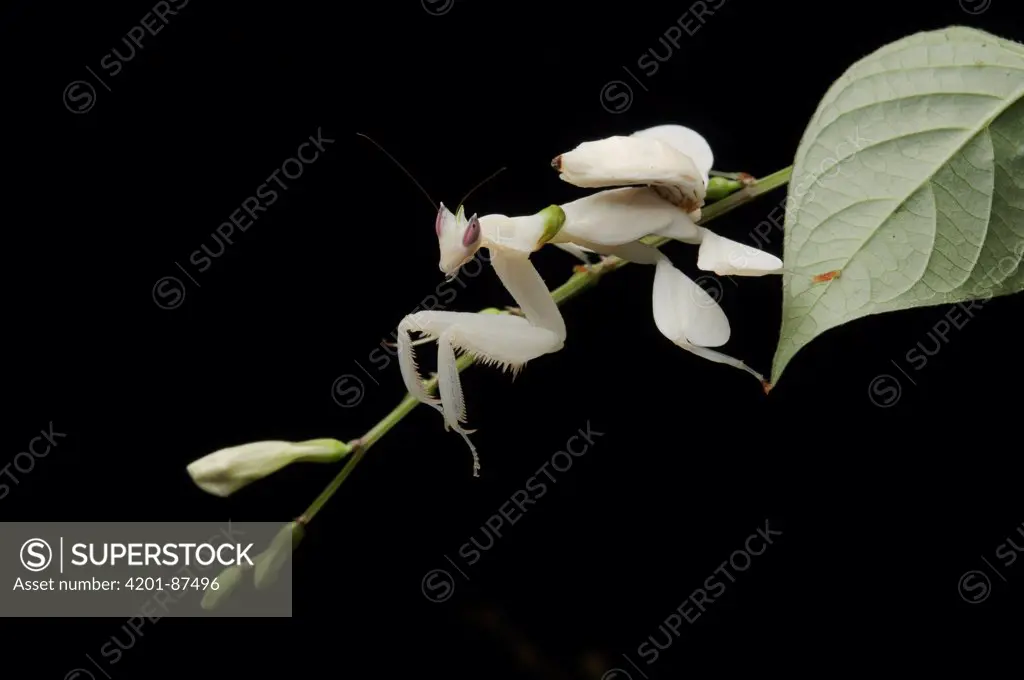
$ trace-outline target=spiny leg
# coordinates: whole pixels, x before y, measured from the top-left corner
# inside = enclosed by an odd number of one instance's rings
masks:
[[[465,314],[467,318],[452,327],[446,337],[454,348],[471,354],[478,363],[491,366],[516,374],[532,359],[560,350],[564,342],[555,331],[530,324],[526,318],[510,315],[483,315]],[[444,381],[444,373],[439,366],[439,381]],[[446,392],[439,387],[443,401]]]
[[[475,315],[441,311],[421,311],[409,315],[403,318],[398,327],[396,342],[400,369],[405,386],[410,395],[444,415],[440,400],[429,395],[426,390],[415,359],[414,346],[432,341],[448,328],[458,322],[460,317]],[[414,341],[410,337],[413,332],[424,334],[425,338]]]
[[[470,449],[473,460],[473,476],[478,478],[480,468],[479,455],[468,435],[476,430],[465,430],[460,423],[466,422],[465,402],[454,347],[452,343],[453,335],[458,330],[455,325],[442,333],[438,340],[438,386],[442,407],[442,414],[448,427],[460,434]]]
[[[433,342],[435,339],[431,337],[427,337],[412,341],[407,343],[408,346],[415,347]],[[397,342],[392,342],[384,341],[383,344],[388,347],[395,348],[399,347]]]
[[[419,318],[421,312],[404,317],[398,326],[396,342],[399,365],[404,384],[409,394],[422,403],[432,407],[443,414],[439,400],[429,395],[424,386],[415,357],[414,345],[421,343],[423,341],[413,341],[411,336],[413,332],[425,332]],[[433,339],[428,337],[427,341]]]

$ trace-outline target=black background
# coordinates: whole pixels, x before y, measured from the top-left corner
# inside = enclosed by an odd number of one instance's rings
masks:
[[[691,4],[461,1],[428,3],[189,3],[102,89],[89,73],[153,5],[7,4],[3,8],[4,134],[5,427],[2,465],[50,423],[67,437],[0,501],[0,520],[287,520],[301,513],[336,470],[296,465],[225,500],[199,492],[184,471],[188,462],[220,447],[262,439],[355,438],[376,424],[404,395],[397,365],[373,364],[369,356],[440,283],[432,209],[398,167],[355,132],[367,133],[399,159],[435,199],[453,206],[478,181],[507,166],[467,202],[471,212],[522,215],[587,193],[560,181],[548,161],[578,143],[672,121],[696,128],[712,143],[718,169],[763,175],[788,165],[818,100],[847,67],[876,48],[914,32],[961,23],[1024,40],[1016,2],[998,0],[973,16],[954,0],[798,4],[728,0],[649,77],[635,65]],[[828,333],[798,354],[769,398],[740,371],[700,360],[671,345],[652,324],[649,269],[630,265],[563,308],[570,334],[563,352],[536,360],[514,381],[492,370],[472,368],[462,378],[484,470],[473,479],[467,449],[432,410],[417,409],[377,444],[315,521],[296,556],[295,618],[287,621],[163,621],[147,625],[115,665],[98,654],[114,635],[128,642],[122,619],[5,621],[2,677],[60,678],[96,658],[110,678],[213,677],[291,669],[288,677],[444,677],[593,679],[637,656],[636,648],[760,526],[784,532],[645,672],[653,679],[700,673],[874,671],[885,661],[901,670],[1018,664],[1024,559],[1005,569],[985,603],[967,604],[957,584],[1021,526],[1019,297],[992,301],[916,372],[906,352],[935,344],[934,329],[949,309],[937,307],[864,319]],[[734,333],[726,350],[768,374],[780,323],[778,277],[719,281]],[[336,142],[204,273],[187,260],[306,138],[320,130]],[[604,435],[471,567],[456,551],[586,423]],[[741,241],[784,200],[779,190],[713,224],[718,232]],[[463,312],[512,301],[486,268],[448,307]],[[569,276],[573,259],[550,248],[532,258],[552,287]],[[60,100],[66,85],[79,78],[95,84],[95,106],[75,115]],[[420,582],[434,568],[453,572],[455,593],[442,604],[427,600]],[[174,310],[155,305],[153,285],[167,275],[183,280],[185,298]],[[631,85],[627,109],[610,113],[600,95],[613,79]],[[359,403],[342,408],[334,382],[347,374],[364,381]],[[875,406],[868,389],[883,374],[899,383],[898,401]],[[673,243],[665,252],[695,279],[695,247]],[[764,247],[781,255],[781,233]]]

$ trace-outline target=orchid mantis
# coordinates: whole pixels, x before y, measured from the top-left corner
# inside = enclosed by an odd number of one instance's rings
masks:
[[[768,253],[725,239],[696,224],[705,198],[713,157],[709,144],[697,133],[682,126],[666,125],[583,144],[551,161],[563,180],[583,188],[616,187],[559,206],[553,205],[532,216],[509,217],[499,214],[466,217],[463,205],[454,214],[442,204],[434,221],[442,272],[451,277],[482,248],[488,249],[493,269],[522,312],[522,316],[423,310],[405,317],[398,326],[397,348],[403,381],[410,395],[440,412],[447,428],[460,433],[472,452],[474,477],[479,475],[479,457],[466,428],[465,401],[456,363],[456,351],[469,352],[477,361],[517,373],[529,360],[561,350],[566,338],[565,322],[543,279],[529,261],[530,254],[549,243],[587,262],[587,252],[655,266],[652,306],[656,327],[673,343],[703,358],[743,369],[763,382],[763,377],[739,360],[710,348],[724,345],[730,337],[729,321],[713,297],[675,267],[661,251],[639,241],[650,234],[700,246],[697,267],[723,275],[759,275],[781,272],[783,262]],[[415,360],[414,345],[435,340],[438,344],[437,376],[438,396],[433,398],[425,389]],[[412,333],[425,336],[413,342]]]

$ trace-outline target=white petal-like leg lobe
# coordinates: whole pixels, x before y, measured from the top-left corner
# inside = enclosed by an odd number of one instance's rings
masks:
[[[770,274],[781,274],[784,264],[778,257],[763,251],[737,242],[718,235],[705,228],[700,227],[701,237],[697,265],[700,269],[722,275],[759,276]]]
[[[620,245],[636,241],[645,236],[654,234],[691,243],[699,243],[701,234],[689,214],[664,199],[652,187],[613,189],[595,193],[562,205],[566,220],[556,240],[605,245]]]
[[[729,339],[730,329],[727,318],[717,303],[703,288],[673,267],[668,259],[657,262],[653,298],[655,321],[660,331],[678,346],[696,355],[714,362],[729,365],[743,370],[757,378],[760,383],[765,384],[763,376],[746,365],[743,361],[709,348],[722,345]]]
[[[657,261],[653,293],[653,303],[655,322],[660,331],[678,345],[682,342],[703,347],[716,347],[725,344],[730,336],[730,327],[727,317],[716,301],[699,285],[673,266],[666,257]]]
[[[580,187],[595,188],[630,185],[661,185],[675,188],[680,197],[679,203],[693,209],[701,206],[705,196],[707,183],[701,170],[692,158],[665,142],[655,138],[614,136],[601,140],[582,143],[574,149],[556,158],[554,164],[563,180]]]
[[[713,165],[714,157],[709,144],[700,134],[689,128],[679,125],[670,124],[652,127],[633,133],[632,137],[646,137],[660,140],[670,145],[693,160],[702,173],[706,186],[709,178],[709,172]]]
[[[503,284],[515,300],[529,322],[534,325],[552,332],[563,342],[566,336],[566,329],[564,320],[545,283],[527,256],[516,253],[503,252],[494,248],[491,252],[491,264]]]
[[[676,344],[684,343],[704,347],[715,347],[725,344],[730,336],[730,325],[724,312],[713,298],[701,286],[674,267],[669,259],[658,248],[639,242],[634,242],[615,246],[595,246],[595,251],[605,255],[613,255],[634,263],[656,266],[653,290],[653,311],[656,325],[662,333]]]
[[[708,348],[721,345],[728,341],[730,334],[728,319],[715,300],[698,284],[676,269],[662,252],[655,247],[638,242],[615,246],[592,244],[594,251],[604,255],[613,255],[637,264],[656,265],[653,303],[655,322],[660,331],[676,345],[696,355],[714,362],[737,367],[756,377],[764,385],[764,378],[740,360]]]
[[[693,346],[712,347],[723,345],[728,341],[731,331],[728,319],[719,305],[701,286],[674,267],[669,259],[657,248],[638,242],[611,247],[600,247],[598,252],[617,256],[637,264],[656,265],[652,298],[655,324],[663,334],[675,343],[688,349]]]

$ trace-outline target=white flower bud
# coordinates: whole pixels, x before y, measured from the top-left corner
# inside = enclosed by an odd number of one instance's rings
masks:
[[[283,527],[274,538],[268,548],[254,559],[254,582],[257,590],[263,590],[271,586],[279,577],[281,570],[304,535],[304,526],[298,522],[291,522]]]
[[[247,565],[243,566],[233,565],[223,570],[215,579],[217,587],[211,587],[205,592],[201,602],[202,609],[212,611],[220,608],[233,591],[242,583],[242,579],[251,568]]]
[[[203,490],[217,496],[226,497],[252,482],[261,479],[294,462],[335,462],[345,457],[352,450],[346,443],[332,439],[316,439],[301,442],[263,441],[222,449],[197,460],[190,464],[187,469],[194,482]]]

